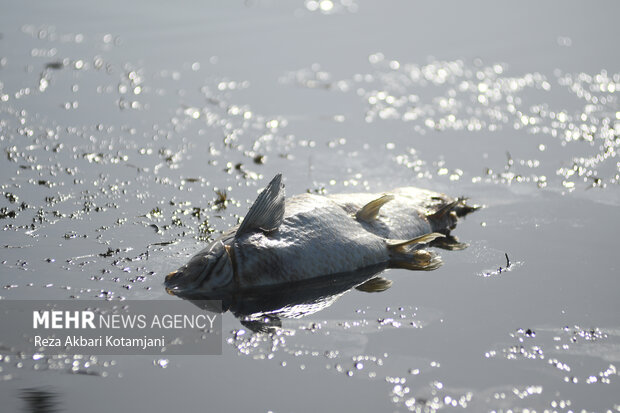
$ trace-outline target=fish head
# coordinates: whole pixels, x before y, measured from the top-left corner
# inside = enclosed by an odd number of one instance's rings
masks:
[[[226,245],[220,240],[216,240],[207,247],[191,258],[189,262],[166,276],[165,281],[165,286],[168,292],[173,294],[192,291],[199,292],[208,292],[220,290],[233,285],[233,265]]]

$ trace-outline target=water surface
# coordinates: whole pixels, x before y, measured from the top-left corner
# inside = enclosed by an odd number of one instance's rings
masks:
[[[284,174],[288,193],[382,191],[409,184],[467,197],[486,207],[463,220],[454,232],[471,246],[463,251],[441,252],[445,265],[434,272],[386,271],[393,287],[375,295],[351,289],[322,311],[297,319],[285,319],[274,334],[253,333],[229,313],[224,316],[224,355],[206,357],[44,357],[36,360],[5,351],[0,354],[0,391],[5,411],[213,410],[218,411],[429,411],[444,410],[477,411],[620,411],[617,392],[620,343],[617,248],[620,165],[618,150],[620,130],[617,6],[615,2],[473,3],[322,1],[256,2],[109,2],[92,6],[75,1],[2,3],[0,22],[0,133],[2,186],[0,203],[2,299],[172,299],[161,286],[165,274],[185,262],[206,241],[240,220],[259,191],[278,171]],[[223,206],[217,191],[227,194]],[[505,253],[512,262],[507,272]]]

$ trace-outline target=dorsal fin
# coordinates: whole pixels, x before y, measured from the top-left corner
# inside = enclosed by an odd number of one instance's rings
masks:
[[[283,221],[285,209],[285,196],[284,187],[281,174],[277,174],[263,191],[259,195],[252,206],[236,232],[235,237],[238,237],[244,233],[259,230],[266,232],[270,232],[278,228]]]
[[[441,237],[445,237],[445,235],[440,233],[433,232],[408,240],[394,240],[390,239],[386,241],[388,249],[396,251],[404,251],[406,246],[417,244],[425,244],[430,242],[437,238]]]
[[[371,222],[377,218],[380,208],[386,203],[394,199],[394,195],[387,194],[370,202],[360,209],[356,214],[356,218],[362,221]]]

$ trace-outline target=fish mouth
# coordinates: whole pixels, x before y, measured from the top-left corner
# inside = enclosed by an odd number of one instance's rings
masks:
[[[171,281],[171,280],[178,272],[178,270],[176,270],[171,272],[165,277],[165,281],[166,283]]]
[[[191,290],[199,287],[208,276],[207,270],[209,266],[208,262],[203,265],[189,268],[185,266],[171,272],[165,276],[164,284],[167,292],[173,295],[181,291]]]
[[[165,283],[166,284],[165,291],[170,295],[176,295],[175,292],[175,288],[170,288],[166,285],[169,284],[173,278],[178,272],[178,270],[177,270],[170,272],[165,278],[164,284]]]

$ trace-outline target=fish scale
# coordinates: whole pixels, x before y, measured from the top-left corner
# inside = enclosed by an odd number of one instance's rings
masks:
[[[383,263],[390,267],[418,270],[432,270],[442,264],[438,257],[421,248],[430,241],[448,249],[457,249],[464,246],[448,234],[459,218],[477,208],[467,205],[463,199],[455,199],[436,192],[412,187],[398,188],[383,194],[356,193],[327,195],[303,194],[285,199],[282,178],[279,173],[259,195],[241,224],[224,235],[196,255],[184,266],[167,276],[166,285],[171,291],[241,289],[268,286],[274,286],[352,271]],[[445,241],[434,240],[446,236]]]
[[[242,285],[253,286],[305,279],[318,275],[325,275],[362,267],[387,259],[387,253],[383,239],[363,229],[362,225],[347,214],[343,208],[327,198],[316,195],[305,194],[286,205],[284,221],[274,234],[255,233],[239,237],[234,244],[234,252],[238,265],[238,275]],[[316,207],[309,210],[303,205],[296,207],[304,203],[310,203]]]

